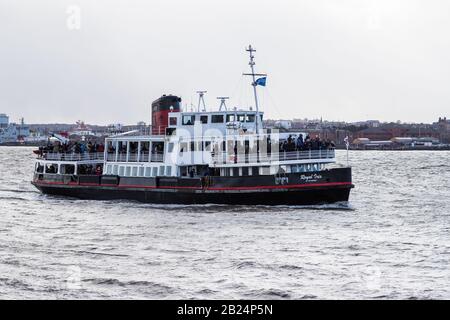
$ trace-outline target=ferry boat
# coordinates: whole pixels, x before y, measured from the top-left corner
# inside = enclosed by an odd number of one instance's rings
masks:
[[[313,205],[348,201],[352,183],[350,166],[336,165],[335,149],[329,145],[319,142],[306,144],[306,134],[300,132],[280,133],[274,129],[263,127],[263,112],[259,111],[257,87],[265,84],[266,75],[255,73],[254,49],[250,46],[245,50],[249,52],[251,73],[245,74],[251,77],[256,107],[226,109],[226,97],[222,97],[220,108],[216,111],[207,111],[203,99],[204,91],[199,91],[199,103],[196,111],[181,110],[181,98],[174,95],[164,95],[151,104],[152,125],[149,132],[130,131],[107,137],[101,147],[88,150],[73,148],[42,149],[38,152],[32,184],[45,194],[100,200],[122,199],[161,204],[220,204],[243,205]]]

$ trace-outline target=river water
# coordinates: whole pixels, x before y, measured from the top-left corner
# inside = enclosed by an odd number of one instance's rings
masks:
[[[353,177],[356,188],[352,190],[349,204],[305,207],[163,206],[121,201],[85,201],[41,195],[30,183],[34,162],[31,148],[13,147],[0,147],[0,298],[23,299],[126,299],[231,298],[266,299],[430,299],[450,298],[450,152],[414,151],[401,152],[379,151],[350,151],[350,163],[353,167]],[[338,151],[338,158],[345,163],[345,151]]]

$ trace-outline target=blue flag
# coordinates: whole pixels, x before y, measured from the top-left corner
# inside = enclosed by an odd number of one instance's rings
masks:
[[[255,84],[258,85],[262,86],[266,86],[266,77],[264,77],[256,79]]]

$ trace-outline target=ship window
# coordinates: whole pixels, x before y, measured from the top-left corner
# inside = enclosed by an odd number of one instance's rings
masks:
[[[255,115],[253,114],[247,114],[246,121],[247,122],[254,122],[255,120]]]
[[[245,114],[238,114],[237,117],[237,121],[242,122],[246,121],[245,120]]]
[[[141,142],[141,154],[144,153],[148,153],[150,149],[150,142],[148,141],[145,141]]]
[[[44,171],[44,167],[41,163],[37,163],[36,168],[36,172],[39,173],[43,173]]]
[[[259,174],[259,167],[252,167],[252,175],[254,176],[258,176]]]
[[[152,176],[157,176],[157,172],[158,168],[157,167],[153,167],[152,170]]]
[[[261,175],[269,175],[270,173],[270,167],[261,167],[260,169],[261,171]]]
[[[174,143],[169,143],[168,146],[168,153],[171,153],[172,152],[174,147]]]
[[[201,115],[200,118],[200,122],[203,124],[207,124],[208,122],[208,116],[206,115]]]
[[[122,176],[124,175],[125,167],[124,166],[120,166],[119,169],[119,175]]]
[[[203,148],[207,151],[211,151],[211,141],[205,141],[205,148]]]
[[[169,117],[169,125],[174,126],[178,125],[177,124],[177,118],[175,117]]]
[[[58,171],[58,165],[56,164],[47,164],[45,168],[45,173],[56,174]]]
[[[114,165],[113,168],[113,174],[116,175],[118,174],[118,165]]]
[[[138,168],[136,167],[132,167],[132,176],[137,176],[138,170]]]
[[[124,141],[119,141],[118,144],[118,150],[119,154],[122,153],[126,153],[126,143],[122,142]]]
[[[249,174],[249,168],[247,167],[243,167],[242,170],[242,176],[248,176]]]
[[[138,142],[129,142],[129,152],[133,154],[136,154],[138,150]]]
[[[211,118],[211,122],[214,123],[223,123],[224,121],[224,116],[222,115],[212,115]]]
[[[132,167],[128,166],[127,165],[126,170],[125,176],[130,176],[131,174],[131,168]]]
[[[183,142],[184,143],[180,143],[180,153],[187,152],[187,143]]]
[[[228,114],[226,118],[226,122],[234,122],[236,118],[234,114]]]
[[[150,167],[146,167],[145,170],[145,175],[146,177],[150,177],[151,175],[151,168]]]
[[[159,170],[159,174],[160,176],[164,176],[165,167],[164,166],[160,166]]]
[[[167,166],[166,169],[166,174],[167,176],[171,176],[171,171],[172,167],[171,166]]]
[[[235,176],[239,176],[239,168],[237,167],[231,168],[232,170],[232,175]]]
[[[194,125],[195,119],[195,115],[184,115],[183,118],[182,124],[185,125]]]
[[[60,172],[62,174],[74,174],[75,172],[75,165],[63,164],[65,165],[61,165]]]
[[[195,148],[195,143],[196,142],[192,141],[190,143],[190,151],[192,152],[196,151]]]

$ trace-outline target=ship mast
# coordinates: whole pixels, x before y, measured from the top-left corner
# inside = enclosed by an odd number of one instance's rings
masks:
[[[203,107],[202,112],[206,112],[206,105],[204,99],[204,94],[208,92],[206,91],[197,91],[197,92],[199,95],[198,108],[198,112],[200,112],[201,105],[203,105]]]
[[[256,90],[257,85],[256,80],[256,76],[266,76],[266,74],[259,74],[255,73],[255,64],[254,60],[255,56],[252,54],[257,51],[250,45],[249,46],[246,50],[249,54],[250,60],[249,64],[251,69],[251,73],[247,74],[245,73],[242,75],[252,76],[252,80],[253,80],[252,84],[254,93],[255,104],[256,110],[256,132],[258,135],[259,131],[259,127],[258,123],[260,122],[259,109],[258,99],[257,94],[257,88]]]

